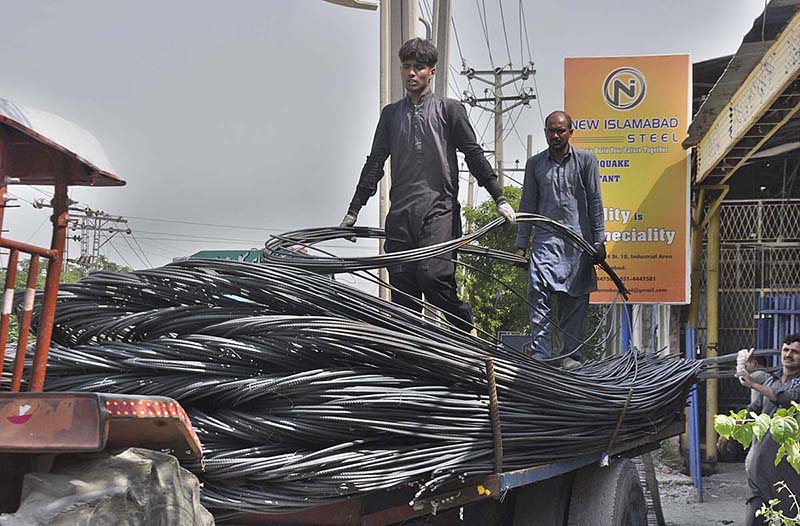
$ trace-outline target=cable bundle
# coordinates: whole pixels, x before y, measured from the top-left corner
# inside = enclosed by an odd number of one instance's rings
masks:
[[[185,406],[205,447],[204,461],[186,465],[203,480],[202,501],[224,522],[242,512],[285,513],[399,485],[412,484],[421,496],[459,478],[493,472],[494,454],[484,359],[494,358],[506,471],[559,461],[660,432],[679,416],[699,365],[633,354],[589,364],[572,373],[522,357],[512,349],[428,322],[415,313],[284,261],[254,264],[217,260],[187,260],[160,268],[120,274],[98,273],[61,288],[46,389],[171,396]]]

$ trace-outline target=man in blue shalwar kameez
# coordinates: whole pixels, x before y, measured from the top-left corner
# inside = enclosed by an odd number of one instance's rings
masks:
[[[534,357],[540,359],[551,359],[551,327],[554,321],[560,330],[565,369],[579,366],[581,343],[584,339],[584,326],[588,316],[589,293],[597,290],[597,279],[593,265],[605,260],[605,239],[603,207],[600,189],[598,160],[591,151],[575,148],[569,144],[573,129],[572,119],[564,111],[556,111],[547,116],[545,132],[549,148],[527,160],[519,212],[543,215],[569,227],[593,245],[598,255],[594,259],[561,236],[543,227],[535,228],[530,258],[530,278],[528,294],[530,306],[531,334],[531,347]],[[529,245],[532,224],[519,222],[516,242],[517,255],[524,255]],[[554,303],[558,302],[556,319],[553,320]]]

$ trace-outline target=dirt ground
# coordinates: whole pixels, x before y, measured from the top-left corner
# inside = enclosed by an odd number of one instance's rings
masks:
[[[667,526],[691,526],[722,525],[745,526],[745,501],[747,494],[747,486],[743,463],[718,463],[716,467],[717,473],[703,478],[703,502],[697,502],[697,494],[690,477],[662,465],[657,467],[657,476],[664,515]]]

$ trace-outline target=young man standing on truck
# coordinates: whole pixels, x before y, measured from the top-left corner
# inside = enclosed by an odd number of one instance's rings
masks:
[[[790,513],[793,502],[785,492],[779,494],[774,484],[782,480],[796,494],[800,485],[800,476],[784,458],[776,467],[775,460],[779,447],[769,432],[759,441],[754,441],[748,454],[749,464],[746,469],[750,495],[747,501],[746,526],[761,526],[767,524],[762,517],[756,517],[755,512],[772,499],[778,499],[781,503],[775,507],[781,510],[789,517],[798,512],[796,509]],[[800,333],[788,335],[784,340],[781,351],[782,370],[771,375],[770,380],[763,383],[756,382],[748,371],[736,372],[743,384],[760,395],[748,407],[748,412],[763,413],[772,415],[780,408],[790,408],[793,401],[800,403]]]
[[[569,142],[573,132],[573,121],[565,111],[555,111],[546,117],[544,129],[549,148],[527,160],[519,211],[542,215],[566,225],[592,243],[598,255],[592,258],[567,240],[546,228],[536,228],[530,257],[528,294],[530,306],[531,346],[534,358],[547,359],[551,357],[550,340],[554,303],[558,303],[556,323],[561,332],[563,368],[571,369],[579,365],[581,343],[584,339],[584,328],[588,315],[589,293],[598,289],[594,265],[602,262],[606,256],[603,207],[600,189],[598,160],[591,151],[575,148]],[[516,242],[517,255],[525,256],[531,234],[531,223],[519,223]]]
[[[477,141],[463,105],[456,100],[440,97],[431,92],[430,83],[435,73],[439,53],[429,41],[416,38],[404,43],[399,52],[402,76],[407,94],[405,98],[383,107],[372,145],[348,210],[340,226],[351,227],[355,224],[359,211],[376,191],[386,159],[391,156],[391,172],[390,207],[385,224],[386,237],[385,251],[394,252],[429,246],[461,237],[457,149],[463,153],[470,172],[495,200],[498,213],[512,224],[515,220],[515,213],[504,197],[496,176]],[[449,322],[465,331],[474,330],[470,305],[457,297],[453,253],[420,262],[389,267],[390,284],[401,292],[392,294],[392,301],[419,312],[423,309],[417,301],[422,297],[443,311]]]

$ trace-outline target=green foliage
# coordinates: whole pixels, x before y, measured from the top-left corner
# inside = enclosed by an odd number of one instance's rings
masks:
[[[765,517],[767,524],[782,526],[800,526],[800,512],[796,513],[795,517],[786,517],[782,510],[776,510],[775,507],[781,502],[777,499],[773,499],[767,504],[763,505],[761,509],[755,512],[757,517],[761,516]],[[775,484],[779,492],[786,491],[793,504],[792,510],[800,510],[796,496],[786,484],[782,481]]]
[[[754,437],[760,441],[768,430],[779,447],[775,460],[776,467],[784,458],[791,465],[794,470],[800,473],[800,415],[799,411],[800,407],[796,402],[792,402],[791,408],[779,408],[772,416],[764,414],[747,413],[746,408],[736,412],[731,411],[729,415],[715,415],[714,422],[714,427],[718,434],[726,438],[732,438],[738,442],[746,449],[750,446]],[[779,504],[779,500],[773,499],[756,512],[756,516],[763,516],[767,519],[767,523],[782,526],[800,526],[800,512],[796,513],[795,517],[786,517],[782,511],[774,508]],[[795,494],[781,481],[775,484],[779,491],[787,491],[789,498],[794,502],[794,511],[799,509]]]
[[[459,260],[470,267],[459,266],[459,282],[463,288],[463,295],[472,305],[475,324],[481,329],[491,334],[495,334],[499,331],[528,332],[528,311],[526,302],[528,277],[527,270],[510,265],[494,261],[489,258],[472,256],[459,256]],[[466,232],[474,231],[498,217],[495,203],[491,198],[472,208],[465,208],[464,213],[467,221]],[[516,226],[507,224],[505,227],[496,229],[481,238],[480,243],[484,246],[509,252],[515,252],[514,241],[516,237]],[[519,188],[508,186],[504,188],[504,194],[514,209],[518,209],[521,192]]]
[[[473,256],[459,256],[459,261],[465,263],[470,267],[458,266],[458,281],[462,286],[461,296],[472,304],[475,326],[493,335],[502,330],[529,334],[529,320],[527,300],[528,270],[514,266],[494,261],[489,258]],[[497,218],[496,205],[492,199],[488,199],[476,207],[463,209],[467,222],[465,230],[470,233]],[[506,225],[487,234],[480,239],[480,245],[513,253],[517,250],[514,244],[517,230],[515,225]],[[607,305],[590,305],[589,314],[584,337],[588,338],[603,321]],[[601,357],[604,346],[601,342],[607,335],[599,329],[583,350],[584,359],[592,359]],[[508,185],[504,190],[504,194],[510,204],[518,211],[521,189]],[[552,348],[560,348],[557,343]]]
[[[738,442],[746,449],[750,446],[754,437],[760,441],[768,430],[773,439],[780,446],[775,461],[776,466],[784,459],[800,474],[800,414],[797,402],[792,402],[791,408],[779,408],[772,416],[764,414],[759,415],[752,412],[748,415],[747,410],[743,409],[738,412],[731,411],[729,415],[715,415],[714,422],[714,427],[718,434],[726,438],[732,438]]]

